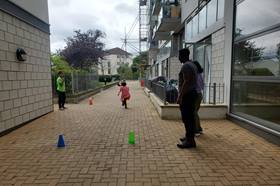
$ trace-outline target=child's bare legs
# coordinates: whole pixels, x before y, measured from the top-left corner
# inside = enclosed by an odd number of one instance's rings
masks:
[[[124,99],[123,104],[127,110],[127,100],[129,99],[125,98]]]

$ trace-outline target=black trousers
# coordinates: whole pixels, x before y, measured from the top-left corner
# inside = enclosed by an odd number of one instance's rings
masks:
[[[194,137],[196,125],[195,115],[196,113],[196,102],[198,95],[196,91],[197,90],[192,90],[185,95],[183,96],[182,103],[180,106],[182,120],[184,124],[185,128],[186,136],[187,139],[193,139]]]
[[[57,91],[58,95],[58,102],[59,108],[64,108],[65,100],[66,100],[66,96],[65,92],[63,92]]]

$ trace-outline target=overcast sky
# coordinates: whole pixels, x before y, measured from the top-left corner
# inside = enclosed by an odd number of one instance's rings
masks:
[[[107,49],[115,47],[121,47],[122,43],[121,38],[124,38],[125,26],[127,31],[127,33],[130,28],[138,14],[138,0],[49,0],[49,13],[51,29],[51,51],[54,52],[58,49],[64,48],[65,44],[65,38],[73,35],[73,31],[80,28],[83,32],[89,29],[99,29],[105,32],[107,36],[105,40],[106,46]],[[132,39],[138,39],[138,23],[130,37]],[[130,52],[135,52],[132,50],[127,50]],[[135,47],[139,44],[134,43]]]

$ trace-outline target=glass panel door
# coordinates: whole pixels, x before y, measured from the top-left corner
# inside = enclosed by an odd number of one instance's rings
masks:
[[[211,44],[199,43],[195,45],[195,55],[194,60],[198,61],[203,68],[204,70],[204,75],[203,73],[204,80],[204,84],[207,85],[211,82],[211,61],[211,55],[212,51]],[[210,93],[209,92],[209,88],[206,86],[204,92],[204,100],[205,102],[209,102]]]

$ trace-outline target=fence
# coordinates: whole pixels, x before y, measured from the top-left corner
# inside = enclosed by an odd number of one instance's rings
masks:
[[[152,92],[166,104],[169,103],[176,103],[177,98],[178,96],[178,92],[177,88],[171,85],[161,83],[157,83],[149,81],[150,80],[145,80],[145,87],[149,89]],[[214,105],[224,103],[224,84],[210,83],[204,85],[203,96],[202,104],[212,104]]]
[[[220,104],[224,103],[224,84],[218,83],[209,83],[204,85],[203,96],[204,94],[202,103],[207,104],[212,104],[217,105],[215,104]]]
[[[66,93],[69,94],[75,95],[76,94],[93,89],[98,88],[99,85],[98,76],[97,74],[89,73],[83,73],[73,72],[71,73],[65,73],[64,76],[66,89]],[[58,76],[56,73],[52,73],[52,79],[53,95],[56,95],[56,80]]]
[[[155,83],[151,83],[151,88],[150,90],[156,95],[166,104],[167,99],[166,98],[166,86],[165,84]]]

